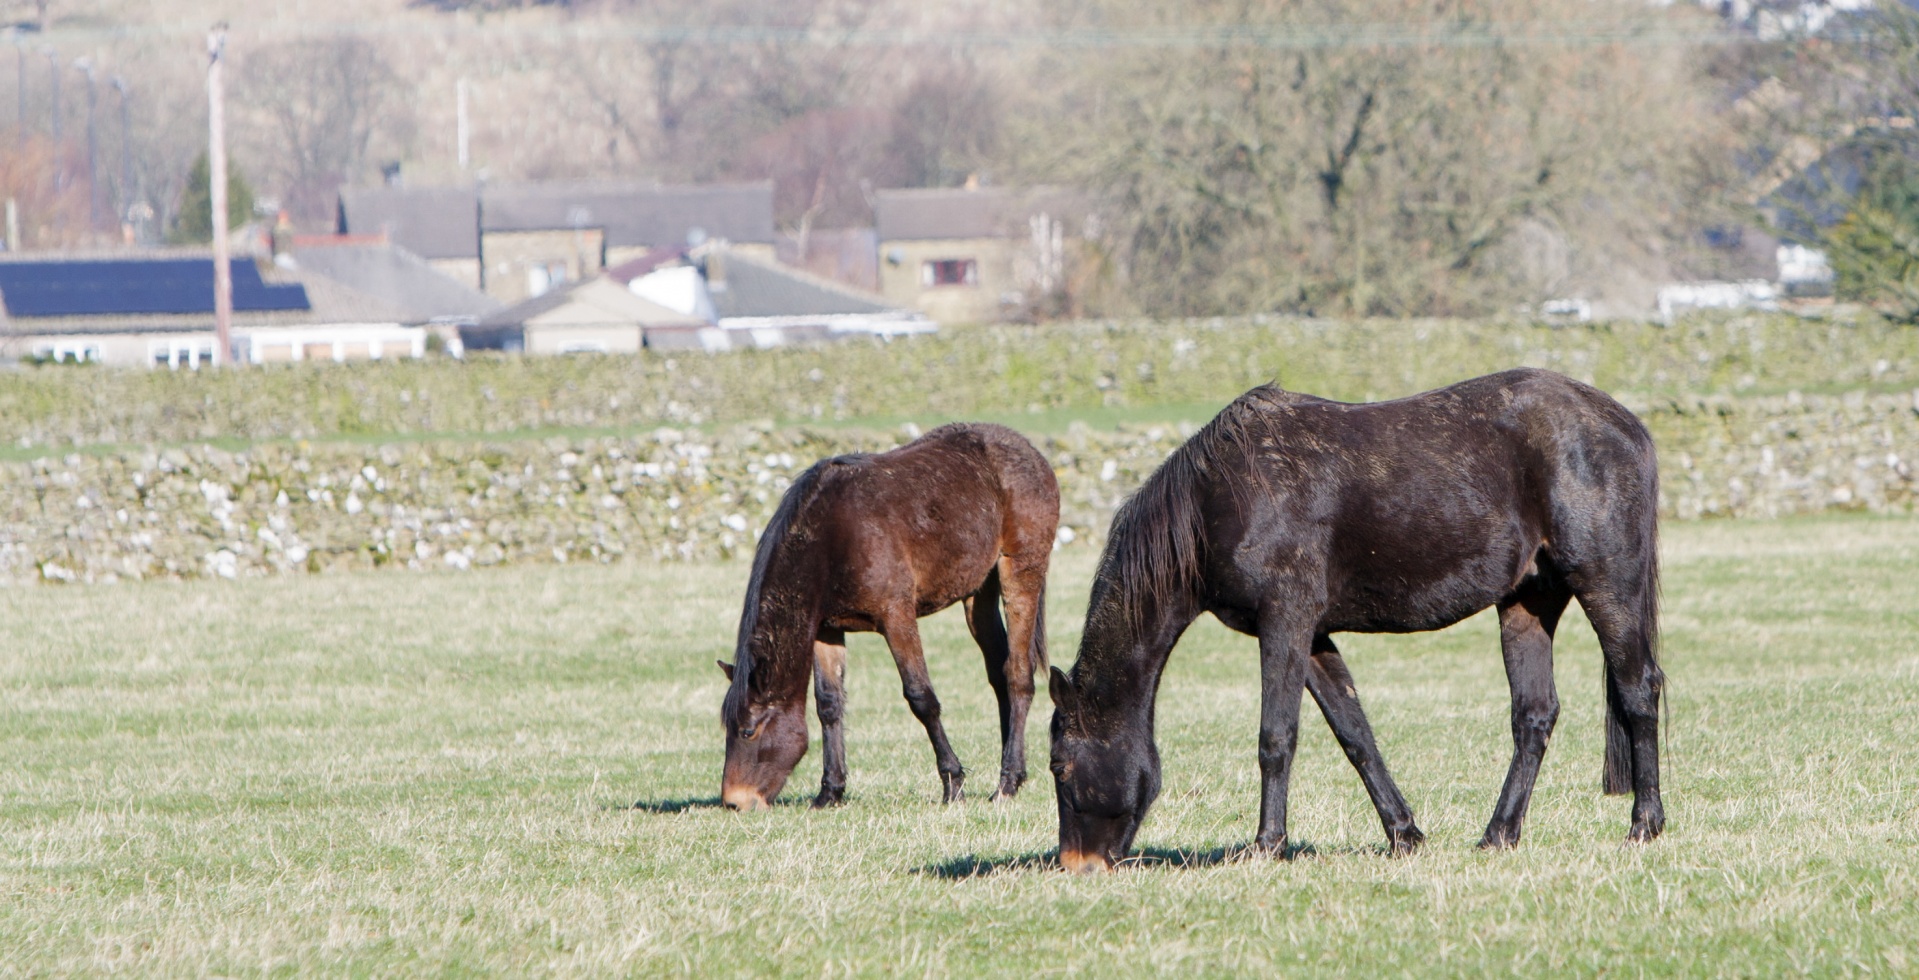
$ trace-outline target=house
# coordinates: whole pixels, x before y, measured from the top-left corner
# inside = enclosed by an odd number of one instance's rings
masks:
[[[938,326],[920,313],[890,304],[884,297],[782,265],[759,254],[715,244],[685,251],[670,258],[655,254],[609,271],[610,279],[626,278],[629,291],[680,312],[707,320],[705,329],[660,325],[646,330],[646,346],[658,349],[700,349],[709,351],[772,347],[862,335],[886,337],[933,332]]]
[[[599,181],[489,185],[472,189],[381,187],[342,190],[338,231],[343,234],[386,234],[393,243],[415,253],[474,288],[507,303],[515,303],[568,282],[577,282],[663,247],[682,247],[719,239],[742,251],[773,257],[775,241],[772,183],[673,186],[650,183]]]
[[[889,190],[876,191],[875,206],[879,291],[891,305],[916,309],[942,324],[991,322],[1020,314],[1032,303],[1064,288],[1067,244],[1084,231],[1086,207],[1061,191],[969,187],[964,188]],[[1068,233],[1068,223],[1078,223],[1082,232]]]
[[[525,352],[529,354],[610,353],[636,354],[642,347],[647,330],[659,329],[697,331],[710,325],[706,320],[670,309],[631,293],[623,284],[603,275],[588,280],[568,283],[481,318],[474,326],[460,328],[464,348]]]
[[[425,353],[425,331],[407,325],[403,311],[320,276],[303,276],[250,257],[232,258],[233,308],[230,351],[218,351],[213,314],[214,265],[208,249],[154,251],[77,254],[13,253],[0,256],[0,353],[16,358],[191,369],[237,357],[253,362],[419,357]]]
[[[474,289],[481,288],[480,253],[479,197],[474,188],[408,188],[384,186],[364,189],[343,189],[340,194],[338,228],[339,234],[379,238],[419,256],[438,271]]]

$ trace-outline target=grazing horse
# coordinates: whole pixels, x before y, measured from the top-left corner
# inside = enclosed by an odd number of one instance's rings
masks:
[[[874,631],[885,636],[902,679],[904,696],[932,742],[946,803],[961,799],[964,773],[942,727],[916,620],[962,601],[999,705],[1003,760],[996,796],[1013,797],[1026,777],[1024,731],[1038,669],[1045,664],[1044,583],[1058,522],[1059,492],[1050,464],[1023,436],[997,424],[950,424],[890,452],[833,457],[814,464],[790,486],[758,543],[739,627],[734,664],[719,664],[731,683],[721,711],[727,746],[721,800],[734,810],[770,806],[808,747],[804,698],[811,673],[826,754],[816,808],[842,802],[846,777],[843,733],[845,632]],[[1006,623],[996,607],[1004,600]]]
[[[1552,672],[1553,632],[1569,599],[1577,598],[1596,630],[1603,651],[1607,714],[1604,790],[1635,793],[1629,839],[1650,841],[1665,823],[1658,782],[1657,706],[1664,678],[1657,662],[1656,470],[1653,443],[1640,420],[1593,387],[1545,370],[1512,370],[1396,401],[1354,406],[1264,386],[1245,393],[1171,456],[1116,515],[1091,594],[1079,656],[1070,677],[1053,669],[1052,767],[1058,792],[1061,863],[1071,871],[1104,870],[1125,856],[1160,784],[1153,709],[1162,669],[1182,632],[1202,611],[1259,640],[1262,686],[1259,742],[1262,796],[1256,847],[1285,854],[1288,789],[1303,687],[1314,697],[1370,795],[1394,852],[1409,851],[1425,840],[1375,744],[1349,673],[1329,636],[1339,632],[1398,633],[1441,629],[1492,605],[1499,610],[1515,752],[1481,847],[1515,846],[1558,707]]]

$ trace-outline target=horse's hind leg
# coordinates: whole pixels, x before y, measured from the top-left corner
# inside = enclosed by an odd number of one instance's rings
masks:
[[[1002,771],[998,795],[1009,798],[1016,794],[1026,778],[1025,735],[1028,715],[1036,690],[1035,675],[1044,657],[1044,587],[1051,540],[1036,561],[1024,561],[1017,555],[1004,556],[998,562],[1007,629],[1007,650],[1004,670],[1006,695],[1002,702]]]
[[[940,719],[941,709],[930,680],[912,606],[906,606],[894,611],[881,625],[881,630],[893,655],[902,680],[903,694],[916,718],[924,725],[934,749],[937,769],[942,779],[944,803],[956,802],[963,797],[963,769],[947,738]]]
[[[1553,676],[1553,642],[1556,625],[1571,596],[1561,583],[1541,576],[1530,580],[1520,591],[1499,605],[1503,657],[1511,691],[1511,729],[1514,742],[1514,753],[1507,777],[1480,846],[1486,849],[1516,846],[1545,750],[1560,711]]]
[[[997,567],[988,576],[978,593],[964,601],[968,625],[983,655],[988,679],[997,699],[1002,743],[1002,776],[993,798],[1014,796],[1024,778],[1023,739],[1016,736],[1023,731],[1024,704],[1018,714],[1019,727],[1015,727],[1015,710],[1013,693],[1010,689],[1011,659],[1007,632],[1002,622],[999,609],[1002,593]],[[1026,671],[1028,705],[1031,697],[1030,671]]]
[[[1665,679],[1653,652],[1650,600],[1641,596],[1638,601],[1603,598],[1588,604],[1582,594],[1581,602],[1599,637],[1605,663],[1608,728],[1605,790],[1609,793],[1625,792],[1628,774],[1634,803],[1628,840],[1646,842],[1661,834],[1665,821],[1659,783],[1658,704]]]
[[[846,768],[843,723],[845,700],[844,686],[846,654],[844,634],[837,630],[822,630],[814,646],[815,694],[824,747],[821,788],[813,803],[817,809],[843,803],[846,780]]]
[[[1426,838],[1416,825],[1413,813],[1387,770],[1357,695],[1351,675],[1329,636],[1315,636],[1305,683],[1348,758],[1357,771],[1379,815],[1393,854],[1411,853]]]

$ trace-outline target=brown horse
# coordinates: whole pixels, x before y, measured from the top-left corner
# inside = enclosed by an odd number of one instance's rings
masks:
[[[1106,869],[1125,855],[1161,783],[1152,726],[1159,677],[1181,632],[1203,611],[1260,641],[1262,700],[1258,753],[1263,785],[1257,847],[1285,853],[1288,790],[1303,688],[1313,696],[1370,794],[1394,852],[1412,850],[1425,838],[1384,764],[1332,634],[1432,631],[1496,605],[1510,689],[1514,754],[1482,847],[1515,846],[1558,708],[1552,669],[1553,633],[1569,600],[1577,598],[1597,633],[1604,659],[1607,729],[1603,789],[1634,794],[1629,839],[1650,841],[1665,825],[1658,770],[1658,704],[1664,680],[1657,656],[1657,475],[1653,445],[1645,426],[1619,403],[1592,387],[1547,371],[1512,370],[1396,401],[1353,406],[1263,386],[1238,399],[1169,458],[1117,514],[1092,591],[1079,657],[1070,677],[1053,670],[1052,766],[1058,792],[1061,862],[1072,871]]]
[[[737,638],[735,664],[719,664],[732,683],[721,708],[727,748],[721,798],[729,808],[753,809],[771,805],[808,747],[804,699],[811,673],[826,751],[816,808],[842,802],[846,777],[843,735],[845,632],[878,631],[887,640],[902,680],[904,696],[932,742],[946,803],[961,799],[964,772],[943,731],[917,628],[917,619],[962,601],[998,701],[1003,750],[998,796],[1014,796],[1026,776],[1024,731],[1037,669],[1044,665],[1044,583],[1058,521],[1059,493],[1050,465],[1025,438],[1001,425],[949,424],[889,453],[839,456],[816,463],[790,486],[757,546]],[[1005,602],[1005,625],[996,606]]]

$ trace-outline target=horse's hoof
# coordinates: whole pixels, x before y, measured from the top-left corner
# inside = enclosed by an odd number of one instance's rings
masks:
[[[1426,842],[1426,836],[1415,826],[1407,830],[1394,833],[1389,836],[1390,853],[1394,856],[1404,856],[1412,854]]]
[[[1254,855],[1268,857],[1275,860],[1286,860],[1290,858],[1287,846],[1287,838],[1283,835],[1271,838],[1258,838],[1249,847],[1249,853]]]
[[[823,789],[813,801],[811,805],[813,809],[823,809],[841,806],[844,802],[844,789],[827,790]]]
[[[942,803],[949,804],[962,802],[964,798],[963,775],[953,775],[949,776],[943,775],[943,790]]]
[[[1519,844],[1520,836],[1516,828],[1489,828],[1478,845],[1480,850],[1508,850],[1516,848]]]

